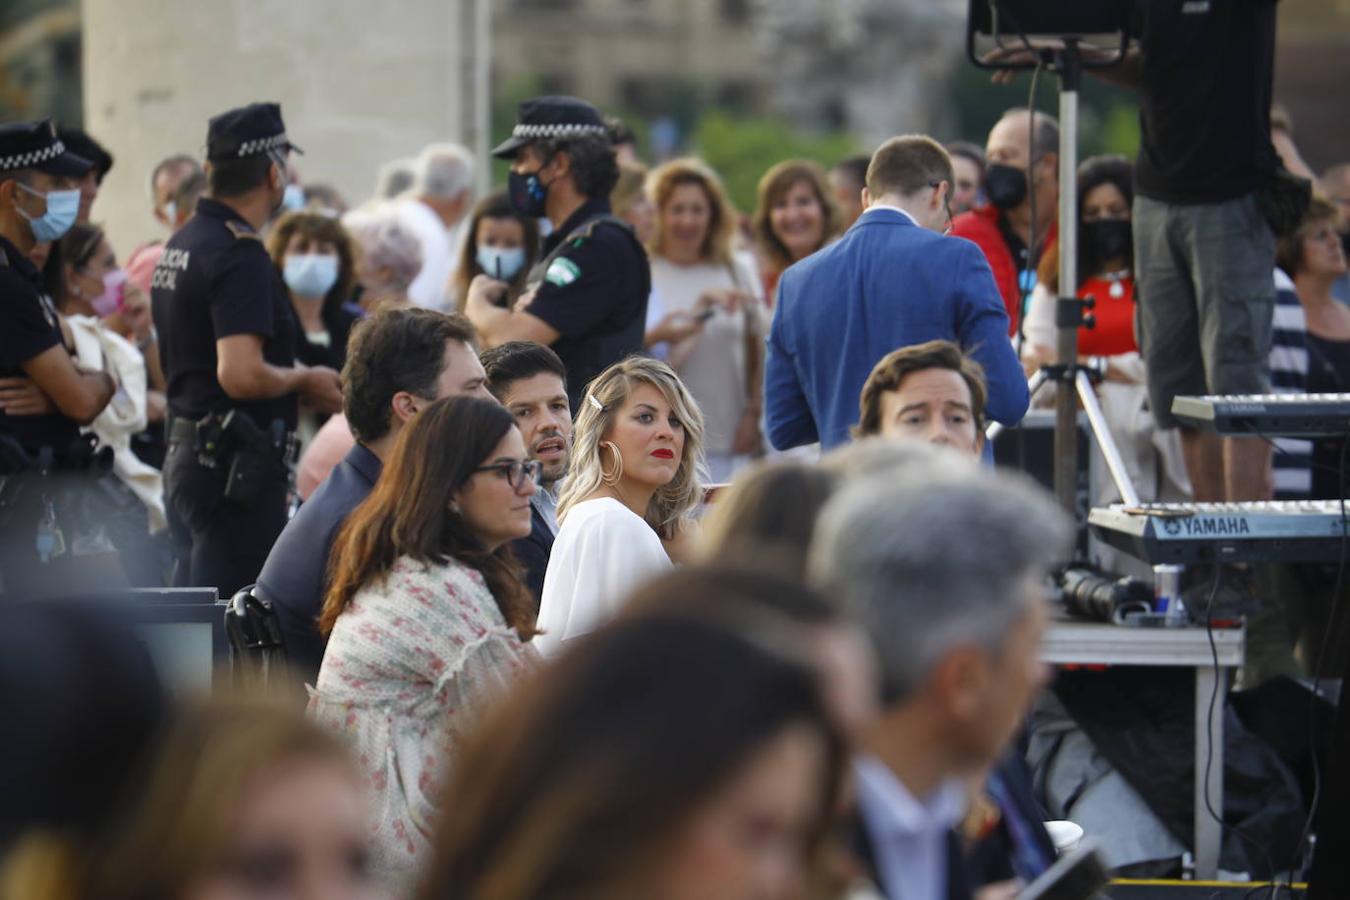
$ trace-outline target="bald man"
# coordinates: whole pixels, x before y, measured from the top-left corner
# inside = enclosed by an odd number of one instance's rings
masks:
[[[981,248],[993,272],[1010,321],[1010,336],[1018,332],[1023,296],[1030,294],[1040,253],[1056,235],[1057,207],[1059,199],[1058,174],[1059,125],[1053,116],[1037,111],[1034,122],[1026,108],[1006,111],[990,132],[986,146],[986,166],[984,180],[985,203],[954,218],[950,234],[971,240]]]

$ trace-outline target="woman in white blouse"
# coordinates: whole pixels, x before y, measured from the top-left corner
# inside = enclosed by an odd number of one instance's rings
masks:
[[[439,792],[463,737],[486,706],[537,659],[526,642],[533,636],[532,597],[520,578],[507,544],[531,532],[531,504],[541,465],[530,459],[512,414],[492,401],[456,396],[433,403],[405,428],[371,496],[351,514],[335,542],[320,629],[329,639],[309,712],[329,729],[349,739],[376,799],[372,835],[372,867],[393,888],[406,889],[415,882],[435,826]]]
[[[648,176],[646,189],[657,210],[654,233],[649,244],[653,292],[660,300],[668,328],[658,333],[670,342],[665,356],[701,408],[705,419],[707,460],[712,481],[725,482],[761,448],[759,421],[762,405],[762,347],[767,317],[753,257],[733,253],[736,216],[717,175],[699,160],[686,158],[664,163]],[[673,317],[684,323],[682,328],[669,327]]]
[[[551,552],[542,594],[535,645],[546,655],[556,652],[565,640],[590,632],[612,618],[635,587],[671,567],[667,548],[687,536],[691,512],[701,502],[704,478],[702,473],[703,419],[698,406],[673,370],[662,361],[632,356],[608,368],[590,384],[575,423],[571,470],[558,501],[559,530]]]

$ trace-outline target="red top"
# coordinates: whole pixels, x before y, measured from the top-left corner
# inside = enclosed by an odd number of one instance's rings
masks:
[[[1017,264],[999,228],[1000,211],[989,203],[956,216],[952,224],[951,235],[968,239],[979,246],[990,266],[999,292],[1004,302],[1010,320],[1009,337],[1014,336],[1017,332],[1020,315],[1021,292],[1019,288]],[[1049,247],[1057,238],[1057,225],[1053,223],[1041,247]]]
[[[1079,328],[1079,353],[1085,356],[1109,356],[1138,351],[1134,330],[1135,286],[1133,276],[1128,276],[1115,280],[1099,276],[1085,279],[1081,284],[1078,294],[1080,298],[1092,297],[1095,301],[1094,308],[1089,311],[1096,323],[1093,329]],[[1120,297],[1110,296],[1113,283],[1119,286]]]

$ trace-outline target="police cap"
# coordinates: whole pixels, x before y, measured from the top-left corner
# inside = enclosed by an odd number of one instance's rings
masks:
[[[32,169],[58,176],[82,176],[94,166],[91,161],[70,151],[58,137],[53,124],[49,119],[37,122],[21,122],[0,124],[0,172]]]
[[[269,102],[252,104],[229,110],[214,117],[209,121],[207,143],[207,159],[214,161],[235,160],[279,150],[290,150],[303,154],[301,149],[290,142],[286,134],[279,104]]]
[[[91,162],[97,173],[97,179],[100,184],[113,166],[114,158],[100,143],[82,129],[71,126],[61,126],[56,130],[60,139],[70,151]]]
[[[518,120],[511,136],[492,151],[494,157],[505,159],[515,158],[521,148],[535,141],[588,134],[608,136],[608,131],[597,109],[586,101],[571,96],[544,96],[526,100],[519,105]]]

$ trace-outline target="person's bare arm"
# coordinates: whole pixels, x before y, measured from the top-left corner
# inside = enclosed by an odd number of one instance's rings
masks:
[[[1084,67],[1083,71],[1105,82],[1129,89],[1137,89],[1140,83],[1140,49],[1136,46],[1127,49],[1123,57],[1115,65],[1107,67]],[[985,62],[1000,62],[1034,65],[1038,57],[1033,51],[1022,48],[1004,50],[997,50],[985,55]],[[1080,48],[1084,62],[1103,61],[1117,58],[1119,49],[1107,49],[1085,45]],[[990,80],[996,84],[1010,84],[1015,80],[1020,70],[1002,69],[994,72]],[[1063,43],[1057,41],[1035,42],[1034,47],[1050,49],[1062,49]]]
[[[87,373],[78,368],[65,347],[56,344],[21,365],[23,371],[39,390],[49,398],[61,414],[83,425],[91,423],[106,406],[116,391],[116,383],[112,376],[104,372]]]
[[[263,340],[259,335],[239,334],[218,339],[216,345],[218,362],[217,377],[226,394],[237,400],[265,400],[296,392],[311,406],[320,412],[335,413],[341,410],[342,397],[338,372],[326,367],[281,367],[269,364],[263,358]]]

